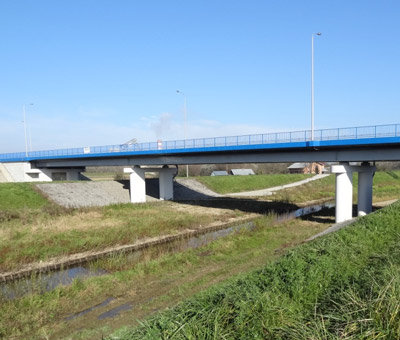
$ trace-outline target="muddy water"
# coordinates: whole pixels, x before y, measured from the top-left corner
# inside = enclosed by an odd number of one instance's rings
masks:
[[[43,274],[33,275],[29,278],[21,279],[0,285],[0,293],[2,298],[7,300],[21,297],[27,294],[37,293],[41,293],[52,290],[59,286],[63,286],[71,284],[74,280],[107,274],[107,271],[101,268],[101,260],[99,260],[100,268],[89,263]],[[150,258],[157,257],[160,254],[173,253],[191,249],[199,248],[219,239],[242,230],[251,230],[255,228],[254,222],[248,222],[239,225],[233,226],[199,235],[182,239],[163,246],[154,246],[154,248],[160,248],[160,251],[153,251]],[[275,218],[277,222],[282,222],[290,220],[317,212],[325,208],[330,208],[334,206],[331,202],[319,205],[314,205],[279,215]],[[149,258],[149,253],[148,250],[140,250],[129,254],[123,254],[124,258],[124,262],[128,262],[131,266]],[[131,305],[124,305],[109,314],[102,316],[102,318],[112,317],[125,310],[132,309]],[[108,304],[112,299],[107,299],[103,303]],[[83,315],[91,310],[82,311]],[[94,306],[93,308],[102,307],[100,306]]]

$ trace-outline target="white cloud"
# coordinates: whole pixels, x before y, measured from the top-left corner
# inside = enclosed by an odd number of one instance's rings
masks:
[[[184,121],[176,121],[170,113],[163,113],[149,118],[138,118],[134,124],[128,124],[90,119],[86,117],[80,120],[73,120],[67,117],[59,116],[50,117],[36,116],[34,121],[28,123],[28,145],[31,138],[33,150],[43,150],[103,145],[121,144],[134,138],[140,142],[152,142],[158,139],[166,140],[179,140],[184,138]],[[243,135],[275,132],[269,127],[256,124],[236,124],[223,122],[216,120],[198,120],[187,122],[187,139],[195,138]],[[23,152],[25,148],[23,123],[0,120],[0,153],[17,152]],[[32,134],[29,139],[29,130]]]

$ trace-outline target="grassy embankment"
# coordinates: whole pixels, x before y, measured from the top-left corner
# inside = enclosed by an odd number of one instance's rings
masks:
[[[221,194],[263,189],[303,180],[311,175],[283,174],[285,175],[268,175],[246,176],[232,176],[196,177],[196,179],[212,190]],[[285,201],[300,204],[305,202],[316,201],[335,197],[335,175],[330,175],[328,177],[299,186],[278,191],[272,196],[267,198],[278,201]],[[376,172],[373,182],[373,188],[374,202],[378,202],[398,198],[398,194],[400,189],[400,171],[386,171],[382,172]],[[358,174],[354,173],[353,177],[354,197],[355,201],[357,198],[357,194]]]
[[[1,301],[0,306],[0,336],[12,339],[42,339],[46,336],[50,339],[94,339],[110,333],[117,328],[132,324],[132,320],[143,319],[156,311],[174,305],[183,299],[235,275],[257,268],[275,259],[287,249],[329,226],[310,220],[294,220],[279,224],[274,224],[270,216],[256,218],[257,228],[252,231],[245,231],[229,236],[197,249],[190,249],[183,252],[170,254],[164,249],[144,254],[140,264],[126,256],[117,256],[97,262],[93,266],[107,270],[109,274],[84,280],[76,280],[71,286],[58,288],[53,291],[40,295],[39,288],[34,286],[31,295],[11,301]],[[130,303],[135,307],[114,319],[97,320],[98,316],[108,310],[126,303]],[[96,309],[89,313],[67,322],[63,318],[99,304],[111,297],[116,298],[110,305]]]
[[[314,175],[294,174],[275,174],[271,175],[238,176],[204,176],[196,177],[194,178],[215,192],[222,194],[240,192],[263,189],[282,185],[306,179],[311,177]]]
[[[178,254],[165,256],[133,265],[123,257],[116,257],[99,266],[105,267],[113,273],[100,278],[94,278],[84,281],[78,280],[70,287],[64,287],[43,295],[37,295],[34,290],[32,295],[12,302],[2,303],[0,309],[0,333],[10,338],[38,339],[54,333],[56,339],[73,333],[73,339],[98,337],[108,333],[115,327],[130,323],[132,319],[141,319],[156,310],[173,305],[182,299],[234,275],[259,267],[277,257],[281,248],[290,247],[325,227],[313,221],[301,220],[292,221],[278,226],[271,226],[267,216],[258,222],[260,229],[253,233],[242,233],[225,239],[203,248]],[[22,215],[18,212],[12,219],[1,220],[1,231],[17,224],[28,228],[22,238],[28,236],[35,240],[36,229],[31,227],[38,224],[38,215],[45,223],[37,230],[52,232],[57,231],[45,226],[48,220],[50,226],[57,222],[60,228],[69,225],[76,227],[74,233],[81,238],[86,236],[86,228],[91,229],[104,220],[103,209],[97,209],[65,210],[55,210],[50,203],[42,204]],[[103,328],[98,329],[97,315],[67,323],[62,321],[63,317],[101,302],[109,296],[130,297],[154,298],[148,301],[139,300],[132,313],[111,321],[102,321]],[[375,176],[375,193],[379,193],[380,197],[391,198],[399,197],[398,182],[395,176],[385,175],[387,179],[378,180]],[[137,213],[129,207],[116,206],[109,209],[117,211],[109,217],[115,221],[123,216],[128,219]],[[140,206],[151,215],[157,214],[159,206],[150,204]],[[42,247],[51,247],[55,245],[50,236],[47,243]],[[86,224],[86,220],[98,214],[93,224]],[[29,246],[29,242],[20,242],[19,247]],[[6,211],[4,204],[0,209]],[[10,191],[5,196],[10,198]],[[13,205],[18,209],[18,202]],[[93,327],[96,330],[85,330]],[[10,209],[10,199],[7,204]],[[103,227],[107,228],[107,222]]]
[[[297,339],[400,339],[400,235],[399,231],[400,211],[400,204],[395,204],[371,215],[364,217],[353,225],[290,251],[278,261],[263,268],[212,288],[146,321],[138,328],[119,332],[118,339]]]
[[[101,208],[79,209],[64,209],[46,200],[33,189],[33,185],[26,183],[0,184],[0,271],[7,271],[15,269],[24,264],[39,261],[44,261],[52,257],[93,250],[99,250],[112,246],[132,243],[141,238],[173,233],[188,228],[194,229],[216,220],[223,222],[232,217],[243,216],[249,211],[242,208],[251,203],[238,200],[227,201],[220,205],[222,209],[203,208],[169,202],[134,205],[117,205]],[[268,199],[291,202],[298,204],[315,199],[334,198],[334,175],[299,187],[279,191]],[[397,198],[400,190],[400,171],[393,172],[377,172],[374,179],[374,202]],[[277,183],[275,179],[268,180],[268,177],[276,178],[272,176],[230,176],[229,180],[238,180],[238,189],[247,190],[241,185],[247,181],[253,188],[261,182]],[[275,209],[266,203],[259,203],[260,208],[257,214]],[[224,181],[224,177],[208,177],[217,182]],[[355,194],[356,196],[357,176],[354,177]]]
[[[5,212],[12,212],[24,210],[33,210],[41,208],[45,206],[49,205],[49,202],[37,192],[34,189],[33,185],[29,183],[0,183],[0,218],[5,218]]]
[[[269,198],[279,201],[286,201],[299,204],[304,202],[329,198],[334,198],[335,194],[335,176],[331,174],[331,176],[297,187],[285,189],[277,192]],[[373,181],[373,202],[379,202],[399,198],[400,188],[400,171],[386,171],[382,172],[376,172]],[[357,202],[358,180],[358,173],[353,173],[353,201]]]
[[[37,261],[43,261],[55,256],[63,256],[74,253],[92,250],[101,250],[107,247],[132,243],[141,238],[158,236],[177,232],[188,228],[195,229],[212,222],[218,221],[222,223],[233,217],[244,216],[239,210],[219,209],[209,209],[207,215],[201,208],[186,209],[186,207],[172,202],[159,202],[135,205],[129,204],[121,204],[98,208],[76,209],[66,209],[51,203],[35,191],[33,185],[26,183],[21,184],[17,183],[9,184],[0,184],[0,271],[7,271],[16,269],[22,265]]]

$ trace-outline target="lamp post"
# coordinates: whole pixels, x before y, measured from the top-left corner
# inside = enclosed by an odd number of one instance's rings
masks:
[[[184,99],[184,109],[183,107],[184,113],[184,140],[188,139],[187,138],[187,106],[186,95],[182,92],[178,90],[176,92],[179,94],[183,95]],[[186,166],[186,177],[189,177],[188,163]]]
[[[27,132],[26,115],[26,109],[24,104],[23,107],[23,118],[24,128],[25,146],[25,156],[28,157],[28,147]],[[33,105],[33,103],[31,103],[27,105]]]
[[[323,34],[319,32],[318,33],[314,33],[312,34],[311,43],[311,140],[314,140],[314,36],[320,36]]]

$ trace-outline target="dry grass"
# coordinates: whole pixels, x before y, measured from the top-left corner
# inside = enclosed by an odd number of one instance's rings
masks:
[[[0,271],[7,271],[14,270],[23,265],[39,261],[47,261],[55,257],[62,257],[77,253],[91,251],[98,251],[112,246],[131,244],[141,239],[175,233],[187,229],[195,229],[211,223],[223,223],[229,219],[237,217],[239,213],[229,209],[206,208],[169,202],[158,202],[139,205],[124,204],[100,208],[80,209],[71,210],[66,214],[57,215],[39,214],[23,224],[19,224],[16,219],[0,228],[0,250],[1,254],[0,263]],[[13,247],[8,246],[13,243]]]

